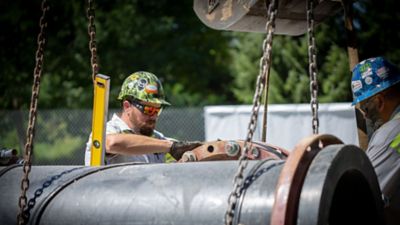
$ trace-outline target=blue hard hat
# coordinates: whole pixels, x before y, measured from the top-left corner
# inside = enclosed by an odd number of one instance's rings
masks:
[[[399,69],[387,60],[382,57],[377,57],[364,60],[355,66],[352,72],[353,74],[351,83],[351,87],[353,94],[353,100],[352,105],[354,105],[400,82],[400,73]]]

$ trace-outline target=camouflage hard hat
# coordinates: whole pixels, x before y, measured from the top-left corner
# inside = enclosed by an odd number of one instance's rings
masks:
[[[162,85],[159,79],[152,73],[143,71],[139,71],[132,74],[126,78],[122,85],[121,90],[118,97],[119,100],[122,100],[129,96],[142,101],[153,103],[160,104],[164,106],[171,104],[165,100],[164,89],[163,91]]]

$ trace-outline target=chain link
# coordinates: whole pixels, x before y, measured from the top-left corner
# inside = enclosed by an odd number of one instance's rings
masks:
[[[96,27],[94,22],[95,18],[95,9],[93,5],[94,5],[94,0],[88,0],[87,17],[89,21],[88,28],[88,34],[90,39],[89,44],[89,49],[91,53],[91,58],[92,76],[93,84],[95,81],[95,77],[98,72],[97,53],[96,40]]]
[[[263,55],[260,60],[260,67],[259,74],[257,78],[256,89],[253,99],[252,113],[248,127],[248,131],[246,139],[244,145],[244,149],[239,159],[239,166],[234,178],[234,187],[228,198],[228,208],[225,214],[225,225],[232,225],[236,207],[241,188],[244,182],[243,176],[243,172],[247,166],[248,163],[246,154],[247,154],[249,148],[249,144],[252,140],[257,124],[258,114],[261,104],[261,98],[264,88],[264,84],[268,86],[269,75],[271,64],[272,47],[273,35],[275,28],[275,20],[277,12],[277,0],[273,0],[269,2],[268,11],[268,16],[266,26],[267,35],[263,42]]]
[[[316,49],[314,31],[314,19],[313,14],[314,4],[314,0],[307,0],[307,23],[308,45],[309,72],[310,82],[310,90],[311,98],[310,102],[312,114],[312,124],[313,134],[318,134],[319,125],[318,110],[318,87],[317,74]]]
[[[26,214],[25,210],[27,206],[27,199],[26,194],[30,183],[29,178],[29,174],[31,170],[31,162],[33,151],[33,142],[35,130],[35,126],[37,111],[37,102],[39,94],[40,88],[40,82],[42,71],[43,66],[44,46],[46,41],[44,35],[47,24],[45,20],[46,13],[49,9],[46,0],[43,0],[41,6],[42,11],[42,15],[39,22],[40,29],[40,33],[38,34],[37,41],[38,47],[36,53],[36,62],[34,72],[34,79],[32,88],[32,92],[30,108],[29,117],[29,122],[27,130],[27,141],[25,146],[24,157],[23,170],[24,174],[21,183],[21,193],[18,204],[20,209],[17,218],[17,222],[19,225],[26,224],[29,219],[29,215]]]
[[[208,14],[210,14],[219,4],[219,0],[208,0]]]

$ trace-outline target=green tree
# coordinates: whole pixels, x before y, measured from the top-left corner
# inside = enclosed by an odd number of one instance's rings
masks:
[[[168,98],[176,106],[200,106],[208,104],[231,104],[251,102],[255,79],[259,72],[259,61],[264,34],[255,34],[213,30],[202,24],[193,11],[191,1],[184,1],[172,6],[170,1],[163,0],[155,1],[121,0],[112,2],[103,0],[97,0],[96,5],[96,22],[98,57],[100,72],[111,77],[110,107],[117,107],[118,103],[114,100],[118,93],[120,85],[125,77],[136,70],[148,70],[155,73],[163,79]],[[91,108],[93,94],[87,29],[86,6],[83,1],[49,1],[51,9],[48,13],[47,39],[39,106],[41,108]],[[0,51],[0,108],[5,109],[26,109],[29,105],[39,20],[41,13],[39,0],[27,1],[18,0],[14,1],[0,1],[0,25],[3,31],[0,35],[0,43],[2,47]],[[349,101],[351,98],[348,80],[350,76],[346,54],[346,40],[342,12],[338,12],[335,16],[317,26],[315,30],[317,40],[320,98],[321,102]],[[396,63],[400,62],[398,21],[400,17],[395,0],[390,0],[380,3],[375,1],[361,0],[354,3],[354,22],[358,37],[360,59],[380,55],[386,56]],[[274,39],[270,92],[270,103],[309,102],[309,96],[306,39],[305,35],[298,37],[282,36],[276,35]]]
[[[225,32],[208,29],[196,18],[190,1],[184,1],[171,7],[171,3],[165,0],[157,1],[130,1],[124,0],[112,2],[99,0],[96,5],[96,30],[99,72],[111,76],[110,107],[117,107],[118,103],[114,100],[117,96],[121,83],[126,76],[138,70],[149,70],[158,75],[164,82],[167,95],[175,106],[212,104],[235,101],[230,91],[229,84],[232,78],[226,66],[229,59],[228,51],[229,35]],[[83,1],[51,1],[47,18],[48,24],[46,36],[45,56],[39,104],[40,108],[91,108],[93,92],[92,88],[90,58],[88,46],[86,7]],[[1,34],[0,42],[3,47],[0,56],[1,69],[0,84],[0,108],[16,109],[28,107],[30,98],[34,63],[35,43],[39,28],[38,23],[41,13],[39,0],[26,2],[18,1],[1,1],[0,6],[0,24],[6,31]]]
[[[343,14],[340,10],[338,14],[315,27],[315,33],[317,49],[317,57],[319,92],[319,102],[336,102],[351,101],[350,80],[351,76],[346,49],[346,34],[344,26]],[[307,36],[303,35],[295,37],[275,35],[273,40],[272,61],[270,76],[270,84],[269,103],[292,103],[309,102],[310,98],[308,67]],[[360,60],[370,57],[382,55],[400,64],[400,53],[398,40],[400,36],[399,29],[392,29],[398,27],[397,22],[400,17],[400,13],[396,10],[395,1],[386,1],[382,3],[364,0],[353,3],[354,15],[354,23],[358,37]],[[231,71],[234,75],[233,91],[237,99],[244,103],[251,103],[253,97],[256,77],[259,73],[259,60],[262,54],[262,40],[266,36],[263,34],[233,33],[233,42],[231,52],[233,62],[230,66]]]
[[[269,97],[269,103],[299,103],[309,101],[310,97],[308,68],[307,41],[305,36],[299,37],[293,37],[276,35],[273,40],[272,57],[272,63],[270,72]],[[232,72],[236,71],[237,75],[234,79],[234,92],[236,97],[246,103],[251,103],[254,93],[255,82],[259,72],[259,63],[262,52],[262,41],[265,35],[253,34],[236,34],[237,44],[232,49],[233,61],[231,68]],[[325,83],[324,71],[320,71],[319,75],[320,83]],[[343,79],[337,82],[346,82]],[[258,40],[252,42],[248,39]],[[251,43],[255,47],[249,47]],[[318,55],[319,59],[322,56]],[[330,77],[333,74],[329,73]]]

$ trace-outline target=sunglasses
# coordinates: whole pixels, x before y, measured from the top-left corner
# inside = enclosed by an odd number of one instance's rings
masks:
[[[372,97],[368,99],[364,101],[365,102],[359,104],[359,108],[364,114],[368,114],[369,109],[371,109],[372,104],[373,106],[373,101],[374,97]]]
[[[142,104],[140,102],[136,101],[129,101],[131,105],[133,105],[135,107],[144,114],[149,116],[160,115],[161,111],[162,111],[162,107],[155,107]]]

